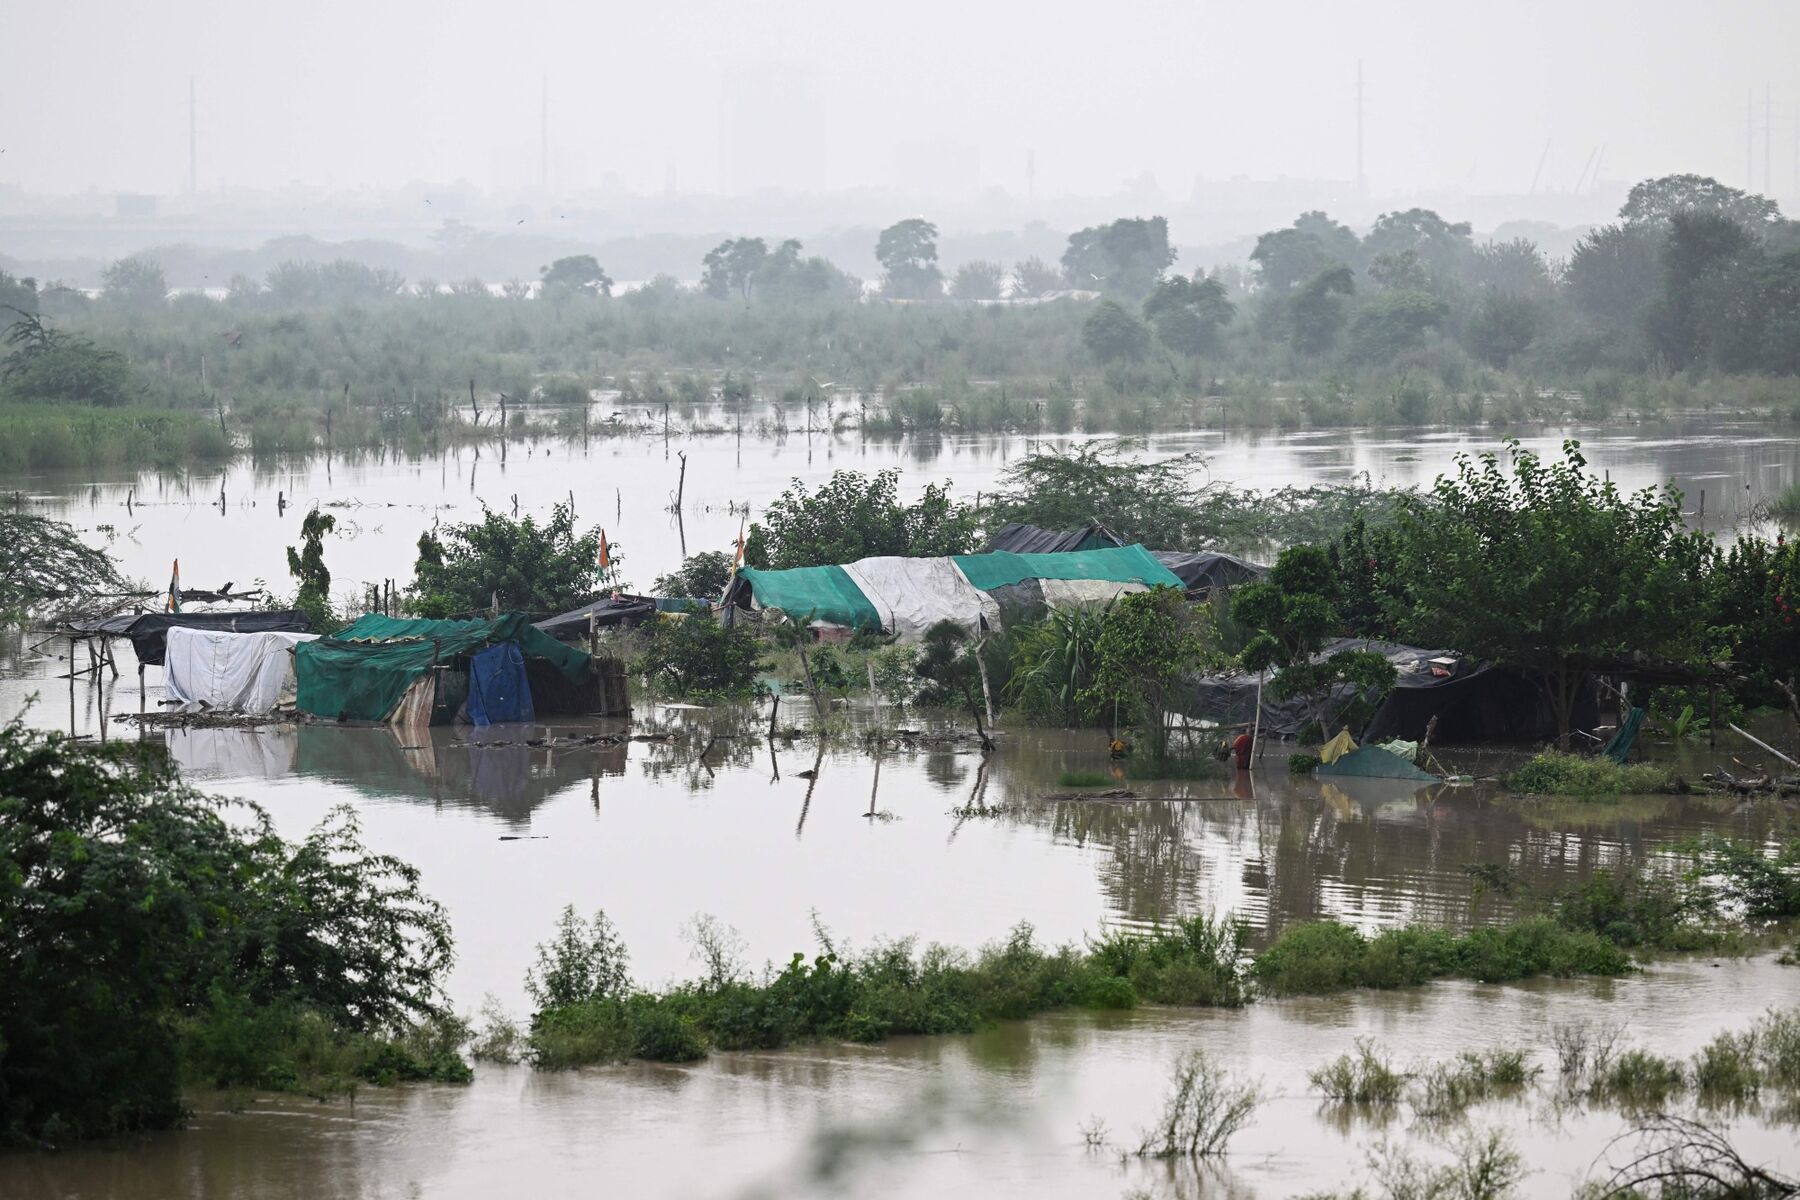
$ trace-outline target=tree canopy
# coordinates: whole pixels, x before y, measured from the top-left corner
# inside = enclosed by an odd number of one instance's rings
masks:
[[[835,564],[878,555],[942,556],[971,552],[978,518],[971,509],[950,499],[947,485],[927,485],[917,503],[903,504],[898,497],[898,470],[887,470],[871,475],[840,470],[812,491],[797,479],[766,508],[761,519],[751,525],[745,556],[751,566],[774,569]]]
[[[421,536],[411,593],[421,615],[441,618],[489,610],[490,606],[536,614],[553,614],[576,608],[598,595],[598,528],[577,536],[570,506],[561,502],[554,507],[549,521],[540,525],[530,514],[517,520],[484,508],[481,521],[451,525]]]
[[[885,294],[902,299],[936,298],[942,294],[943,276],[937,264],[938,252],[936,242],[938,231],[934,224],[921,218],[910,218],[898,222],[880,232],[875,253],[885,272],[883,290]]]
[[[1176,255],[1169,243],[1167,219],[1158,215],[1150,218],[1121,218],[1105,225],[1086,228],[1071,234],[1061,261],[1065,274],[1077,288],[1101,291],[1133,301],[1141,301],[1154,289],[1164,270],[1175,262]]]

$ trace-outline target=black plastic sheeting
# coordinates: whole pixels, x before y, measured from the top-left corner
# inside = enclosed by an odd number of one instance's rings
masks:
[[[129,637],[139,662],[159,666],[164,663],[167,630],[174,627],[242,633],[267,632],[311,632],[310,620],[302,611],[258,611],[126,614],[89,622],[73,623],[69,629],[78,634]]]
[[[1181,580],[1186,590],[1195,593],[1260,581],[1267,575],[1269,568],[1219,552],[1152,551],[1153,556]]]
[[[1373,640],[1340,639],[1324,647],[1315,662],[1345,650],[1368,650],[1385,655],[1396,667],[1397,682],[1359,735],[1362,741],[1419,740],[1432,716],[1439,718],[1434,738],[1438,743],[1532,742],[1555,735],[1557,724],[1544,694],[1534,683],[1513,671],[1489,667],[1442,651]],[[1228,726],[1248,726],[1256,720],[1257,676],[1238,671],[1190,679],[1184,708],[1189,716]],[[1291,739],[1317,717],[1318,701],[1311,697],[1282,701],[1264,684],[1261,723],[1264,734]],[[1572,724],[1584,729],[1598,722],[1598,703],[1591,686],[1579,697]],[[1331,710],[1334,714],[1357,696],[1353,685],[1340,685],[1331,692]],[[1430,659],[1456,658],[1446,675],[1436,675]]]
[[[1061,553],[1108,547],[1122,547],[1127,544],[1098,521],[1078,529],[1059,531],[1022,523],[1014,522],[1003,526],[990,540],[983,552],[1040,553]]]
[[[604,628],[621,625],[631,625],[655,619],[657,611],[656,602],[651,598],[623,595],[616,598],[609,596],[577,609],[535,623],[536,628],[560,641],[574,641],[586,637],[591,615],[597,627]]]

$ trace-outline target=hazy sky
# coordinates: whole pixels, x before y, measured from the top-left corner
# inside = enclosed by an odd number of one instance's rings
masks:
[[[388,188],[419,180],[524,189],[539,179],[539,79],[549,78],[551,188],[564,192],[617,180],[637,190],[732,191],[790,177],[808,188],[892,187],[903,175],[949,193],[996,186],[1024,193],[1030,154],[1038,193],[1109,193],[1147,170],[1168,194],[1186,197],[1196,177],[1350,177],[1355,169],[1355,63],[1362,58],[1367,91],[1367,173],[1376,192],[1452,187],[1485,192],[1525,191],[1549,139],[1541,189],[1569,190],[1598,146],[1611,180],[1692,169],[1744,184],[1746,91],[1756,89],[1755,184],[1762,187],[1763,84],[1774,88],[1773,191],[1794,192],[1794,125],[1800,94],[1800,3],[1683,2],[1297,3],[816,2],[512,3],[227,3],[0,0],[0,182],[40,191],[181,191],[187,182],[187,77],[197,78],[200,186],[308,183]]]

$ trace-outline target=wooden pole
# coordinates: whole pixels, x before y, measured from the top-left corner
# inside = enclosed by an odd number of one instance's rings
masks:
[[[1734,724],[1727,722],[1729,727],[1755,745],[1778,758],[1791,766],[1800,767],[1800,763],[1765,743]]]

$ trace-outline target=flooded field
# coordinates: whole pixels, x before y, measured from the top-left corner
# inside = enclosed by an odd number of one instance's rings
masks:
[[[1113,770],[1100,733],[1005,729],[991,758],[952,742],[876,760],[848,739],[767,744],[756,712],[641,706],[634,721],[434,730],[428,742],[403,744],[386,730],[323,726],[154,732],[200,788],[256,801],[293,837],[342,803],[355,808],[370,846],[418,864],[425,889],[448,906],[459,954],[447,986],[459,1011],[473,1013],[487,996],[523,1016],[525,970],[561,907],[605,908],[629,946],[635,978],[653,984],[693,973],[684,924],[709,913],[735,929],[753,966],[815,950],[815,921],[852,946],[902,936],[973,949],[1027,920],[1048,943],[1200,912],[1241,916],[1258,945],[1292,922],[1330,916],[1370,930],[1414,921],[1457,927],[1506,915],[1518,898],[1478,893],[1467,867],[1508,863],[1527,897],[1647,858],[1705,831],[1758,841],[1794,834],[1792,810],[1706,795],[1543,802],[1474,787],[1289,778],[1280,746],[1252,774],[1162,783],[1118,782],[1137,796],[1109,802],[1049,799],[1063,770]],[[1640,1045],[1679,1055],[1777,1005],[1800,1003],[1800,971],[1767,957],[1680,961],[1623,980],[1488,986],[1456,983],[1392,993],[1259,1002],[1242,1011],[1146,1009],[1119,1015],[1062,1014],[957,1037],[721,1055],[693,1067],[633,1065],[556,1074],[480,1064],[473,1086],[365,1089],[350,1103],[200,1096],[190,1130],[57,1154],[0,1157],[0,1195],[144,1198],[182,1193],[215,1196],[830,1195],[1279,1196],[1350,1185],[1383,1137],[1429,1150],[1447,1134],[1411,1121],[1345,1120],[1321,1108],[1305,1073],[1373,1034],[1407,1064],[1482,1046],[1526,1045],[1548,1066],[1552,1022],[1622,1023]],[[478,503],[541,512],[573,491],[582,522],[603,521],[627,550],[626,575],[641,582],[737,532],[730,503],[764,502],[792,476],[900,465],[911,488],[947,476],[972,497],[1027,449],[1022,439],[891,444],[793,434],[785,442],[643,441],[514,444],[503,474],[494,455],[235,469],[219,478],[9,482],[80,525],[113,524],[126,572],[154,579],[177,554],[194,582],[263,578],[285,587],[281,550],[295,524],[275,503],[348,502],[328,554],[338,585],[410,573],[412,543],[433,518],[466,519]],[[1267,1099],[1222,1168],[1165,1170],[1085,1147],[1080,1127],[1099,1116],[1122,1145],[1152,1120],[1176,1054],[1198,1045],[1263,1084]],[[1662,438],[1612,434],[1586,439],[1594,462],[1633,488],[1675,476],[1715,526],[1800,476],[1800,439],[1711,429]],[[1408,442],[1336,433],[1254,439],[1200,434],[1155,440],[1149,453],[1205,452],[1216,477],[1256,486],[1341,480],[1366,470],[1378,483],[1428,483],[1456,451],[1493,443],[1459,434]],[[68,685],[62,645],[15,634],[0,641],[0,714],[28,710],[31,723],[90,736],[139,737],[109,717],[161,699],[159,670],[141,696],[128,645],[120,644],[120,676]],[[1530,1164],[1529,1195],[1566,1196],[1624,1124],[1614,1111],[1557,1111],[1541,1096],[1479,1107],[1474,1124],[1508,1129]],[[1800,1171],[1793,1124],[1739,1114],[1732,1135],[1752,1159]],[[626,730],[675,738],[553,751],[529,739]],[[664,511],[681,449],[689,452],[688,509],[679,532]],[[1690,778],[1733,751],[1697,744],[1672,755]],[[1504,761],[1493,751],[1450,756],[1475,774],[1492,774]]]
[[[815,484],[837,469],[900,469],[906,495],[948,478],[962,500],[992,491],[1008,466],[1035,449],[1069,443],[1078,437],[969,436],[866,438],[854,431],[765,438],[727,434],[595,437],[587,442],[517,437],[506,448],[468,449],[419,458],[393,453],[285,464],[244,462],[219,470],[95,479],[85,474],[0,476],[0,493],[32,496],[41,510],[108,539],[126,574],[160,585],[177,557],[191,586],[262,579],[280,591],[291,591],[284,551],[298,540],[299,513],[316,504],[330,506],[338,522],[327,553],[336,593],[358,593],[371,581],[410,578],[418,537],[436,522],[473,521],[484,503],[498,511],[547,515],[554,504],[573,500],[580,528],[602,524],[623,555],[623,578],[641,588],[679,564],[684,553],[731,547],[745,506],[763,506],[796,477]],[[1800,434],[1766,426],[1734,427],[1692,418],[1644,430],[1570,427],[1516,432],[1527,447],[1553,455],[1565,438],[1579,438],[1592,463],[1628,490],[1673,481],[1686,492],[1689,509],[1711,529],[1730,529],[1751,519],[1759,504],[1800,478]],[[1348,482],[1365,474],[1377,485],[1428,487],[1459,453],[1497,449],[1504,431],[1437,430],[1418,434],[1335,430],[1262,434],[1199,432],[1149,438],[1141,453],[1157,458],[1192,452],[1206,457],[1210,479],[1254,488]],[[669,511],[680,477],[682,453],[688,460],[681,521]]]

